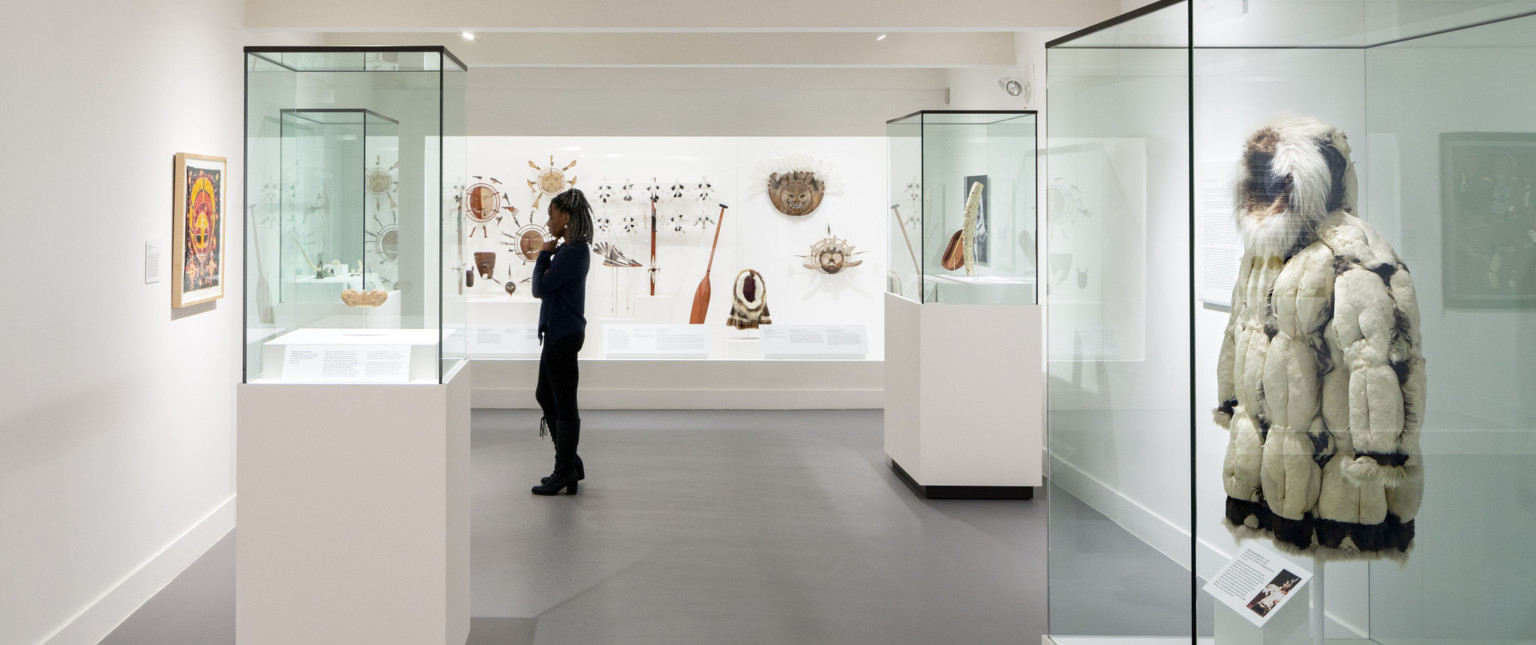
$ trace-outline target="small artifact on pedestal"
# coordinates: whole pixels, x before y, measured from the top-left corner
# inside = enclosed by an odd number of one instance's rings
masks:
[[[973,182],[970,187],[964,213],[964,222],[962,230],[962,257],[966,275],[973,275],[976,262],[976,241],[979,212],[985,187],[981,182]]]
[[[766,302],[766,288],[762,275],[755,270],[745,269],[738,274],[734,286],[732,310],[726,321],[727,325],[740,329],[754,329],[763,324],[771,324],[771,318]]]
[[[349,307],[378,307],[384,304],[388,298],[388,292],[383,290],[360,291],[351,289],[342,290],[341,297],[342,301]]]

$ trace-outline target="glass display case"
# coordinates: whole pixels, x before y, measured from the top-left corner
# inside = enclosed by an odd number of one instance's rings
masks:
[[[887,291],[913,301],[964,304],[1032,304],[1036,302],[1036,113],[1032,111],[921,111],[887,122],[890,202]]]
[[[1035,236],[1037,188],[1035,111],[984,112],[922,111],[887,122],[889,180],[887,289],[885,294],[884,447],[893,471],[918,495],[927,498],[1031,499],[1043,476],[1037,452],[1043,440],[1042,312],[1036,301]],[[976,397],[975,383],[987,383],[990,390],[1017,393],[1006,397]]]
[[[1511,82],[1536,63],[1536,2],[1192,2],[1169,0],[1049,43],[1046,220],[1050,639],[1058,643],[1213,639],[1216,644],[1339,640],[1384,643],[1536,641],[1528,585],[1536,566],[1518,537],[1536,529],[1529,492],[1536,489],[1536,418],[1532,296],[1536,291],[1536,116],[1532,84]],[[1289,586],[1270,568],[1298,574]]]
[[[246,261],[245,382],[396,383],[442,383],[465,358],[465,278],[460,189],[466,182],[464,65],[442,47],[390,48],[305,48],[251,47],[246,49]]]

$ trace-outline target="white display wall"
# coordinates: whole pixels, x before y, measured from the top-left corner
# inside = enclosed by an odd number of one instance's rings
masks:
[[[468,148],[471,182],[486,182],[499,191],[503,207],[501,219],[484,226],[467,222],[466,269],[474,267],[474,252],[496,252],[494,280],[477,277],[469,292],[471,356],[475,358],[529,358],[538,353],[531,335],[539,305],[526,281],[534,265],[515,256],[512,236],[523,226],[546,222],[548,199],[529,187],[546,168],[560,169],[593,203],[597,243],[613,243],[642,267],[609,268],[594,254],[587,284],[588,335],[582,358],[620,357],[624,354],[602,343],[610,327],[645,324],[684,325],[688,323],[695,292],[705,275],[722,203],[727,205],[710,279],[712,295],[705,324],[681,333],[703,331],[702,352],[685,351],[670,357],[700,359],[763,359],[762,336],[793,329],[815,335],[829,330],[844,340],[829,343],[831,353],[819,355],[812,345],[795,358],[883,359],[883,293],[886,268],[885,140],[877,137],[471,137]],[[766,191],[767,177],[791,160],[810,164],[828,177],[827,194],[815,212],[797,218],[776,211]],[[739,330],[726,325],[736,274],[749,267],[762,274],[773,324],[758,330]],[[804,267],[812,245],[826,237],[830,233],[853,244],[861,265],[829,275]],[[656,299],[650,297],[649,195],[657,185]],[[846,342],[862,334],[862,350]],[[503,287],[510,280],[518,286],[511,295]]]

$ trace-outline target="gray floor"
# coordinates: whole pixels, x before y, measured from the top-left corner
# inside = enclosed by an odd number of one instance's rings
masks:
[[[879,412],[592,412],[587,414],[581,448],[589,474],[576,497],[536,498],[526,490],[551,467],[552,447],[536,436],[536,414],[498,411],[474,414],[473,616],[470,645],[641,643],[1035,643],[1045,628],[1045,502],[928,501],[915,498],[890,471],[883,458]],[[214,549],[107,639],[108,645],[233,643],[233,535]]]

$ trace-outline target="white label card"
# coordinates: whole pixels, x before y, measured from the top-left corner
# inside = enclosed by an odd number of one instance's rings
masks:
[[[706,358],[708,354],[707,339],[703,325],[661,325],[609,324],[604,327],[605,354],[615,358],[630,357]]]
[[[144,269],[145,284],[160,283],[163,241],[159,240],[150,240],[145,242]]]
[[[283,381],[295,383],[362,384],[401,384],[409,382],[411,348],[407,346],[385,345],[287,345],[284,349]]]
[[[865,356],[868,351],[867,331],[864,325],[783,325],[775,324],[760,327],[762,352],[765,357],[798,356]]]
[[[514,356],[538,356],[541,352],[541,346],[537,334],[537,324],[514,324],[512,325],[476,325],[468,328],[470,352],[475,355]]]
[[[1198,193],[1201,231],[1201,263],[1202,267],[1200,301],[1219,306],[1231,306],[1231,295],[1238,278],[1242,249],[1233,215],[1230,179],[1235,162],[1205,164],[1200,189]]]
[[[1299,595],[1299,591],[1312,576],[1311,572],[1267,549],[1248,544],[1203,587],[1216,601],[1224,604],[1260,628],[1291,599]]]

